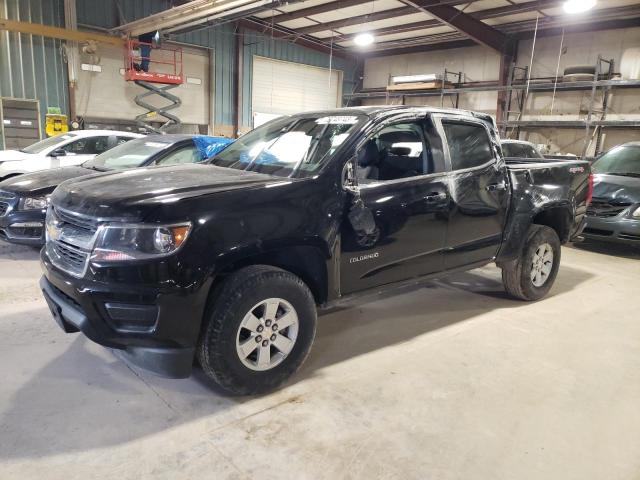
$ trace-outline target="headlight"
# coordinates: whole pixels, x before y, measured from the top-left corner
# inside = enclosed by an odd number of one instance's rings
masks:
[[[640,207],[638,207],[632,214],[633,217],[636,218],[640,218]]]
[[[162,226],[140,225],[105,225],[101,229],[91,256],[91,260],[97,263],[105,263],[147,259],[167,256],[177,252],[186,240],[191,229],[190,223],[176,225]]]
[[[28,197],[24,198],[20,201],[19,210],[31,210],[38,209],[43,210],[47,208],[49,201],[49,196],[42,196],[38,197]]]

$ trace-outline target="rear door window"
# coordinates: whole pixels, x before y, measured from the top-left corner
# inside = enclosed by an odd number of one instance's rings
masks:
[[[493,149],[489,136],[485,127],[479,124],[451,121],[447,119],[442,122],[449,148],[452,166],[452,170],[459,170],[477,167],[484,165],[494,160]]]

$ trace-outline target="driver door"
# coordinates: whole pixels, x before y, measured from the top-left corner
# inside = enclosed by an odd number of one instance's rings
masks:
[[[392,120],[367,138],[357,152],[358,163],[357,172],[359,194],[365,207],[373,214],[376,228],[372,235],[364,236],[358,233],[348,220],[343,224],[341,243],[341,293],[346,294],[433,273],[443,269],[443,251],[447,226],[449,195],[448,180],[440,138],[431,122],[423,117]]]

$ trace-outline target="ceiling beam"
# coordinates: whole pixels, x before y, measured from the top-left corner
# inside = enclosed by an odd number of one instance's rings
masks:
[[[414,8],[410,7],[401,7],[374,13],[352,17],[336,21],[329,22],[296,29],[296,31],[305,34],[311,34],[323,31],[327,31],[336,30],[340,28],[355,25],[408,15],[416,13]]]
[[[640,7],[635,5],[630,6],[599,10],[575,18],[562,15],[540,19],[538,37],[558,36],[562,34],[562,28],[567,32],[584,32],[635,27],[640,26]],[[377,49],[363,54],[363,56],[378,57],[451,48],[458,48],[456,45],[464,40],[464,36],[456,33],[457,37],[446,37],[442,35],[429,35],[411,39],[383,42],[377,44]],[[514,39],[532,38],[536,20],[504,24],[497,27]],[[402,44],[412,42],[409,46]],[[476,44],[467,42],[468,46]]]
[[[288,21],[312,16],[350,7],[366,4],[371,4],[373,0],[337,0],[308,8],[304,8],[274,16],[273,19],[269,18],[270,22],[272,20],[276,23],[280,23]],[[444,0],[440,3],[451,5],[456,5],[472,3],[479,0]],[[413,13],[412,9],[406,9],[409,13]],[[379,14],[383,12],[375,12]]]
[[[305,37],[298,34],[298,33],[276,25],[272,26],[258,19],[251,18],[238,20],[237,24],[241,27],[261,33],[268,37],[288,41],[294,44],[327,54],[331,54],[334,56],[345,59],[353,59],[355,54],[347,51],[340,47],[335,45],[332,47],[327,45],[320,40]]]
[[[409,15],[416,13],[415,7],[411,6],[406,6],[364,15],[356,16],[337,21],[322,23],[301,28],[295,30],[304,34],[311,34],[323,31],[335,31],[345,27],[363,24],[386,19]],[[559,0],[537,0],[529,2],[488,9],[475,12],[468,14],[474,18],[481,19],[497,18],[501,16],[534,11],[540,8],[551,8],[562,5],[563,1]],[[445,24],[436,18],[417,23],[423,23],[421,28],[429,28]],[[399,25],[395,27],[401,29],[403,25]]]
[[[423,0],[403,0],[404,2],[420,11],[427,13],[434,16],[451,27],[463,33],[478,43],[490,48],[499,52],[503,52],[507,45],[508,41],[507,36],[498,30],[467,14],[449,5],[439,5],[437,1]]]
[[[365,54],[364,57],[366,58],[391,56],[410,53],[418,53],[443,50],[449,49],[469,47],[477,45],[475,41],[468,39],[461,39],[459,40],[450,41],[442,43],[425,44],[406,47],[392,48],[372,51]]]
[[[272,17],[264,18],[275,23],[279,23],[302,18],[309,16],[321,14],[342,8],[346,8],[372,2],[369,0],[337,0],[312,7],[304,8],[290,12],[280,14]]]
[[[563,0],[537,0],[524,3],[494,8],[471,13],[470,15],[479,20],[502,17],[500,16],[510,15],[535,11],[541,8],[553,8],[562,5]],[[437,26],[442,25],[441,21],[434,19],[424,21],[369,30],[367,32],[377,36],[420,30]],[[343,42],[351,40],[358,34],[356,33],[334,37],[334,42]]]

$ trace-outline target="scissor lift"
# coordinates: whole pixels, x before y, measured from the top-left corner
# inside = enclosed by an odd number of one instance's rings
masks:
[[[153,44],[129,39],[125,44],[125,80],[132,81],[147,90],[133,98],[136,104],[148,110],[135,118],[137,125],[157,133],[165,133],[169,130],[181,125],[180,119],[169,111],[178,108],[181,104],[180,98],[168,91],[184,83],[182,49],[178,47],[160,47]],[[150,97],[157,96],[170,102],[167,106],[155,106],[147,101]],[[147,46],[153,52],[148,56],[143,56],[141,47]],[[143,71],[140,67],[144,59],[149,62],[149,71]],[[163,117],[164,122],[159,128],[152,124],[158,121],[158,116]]]

